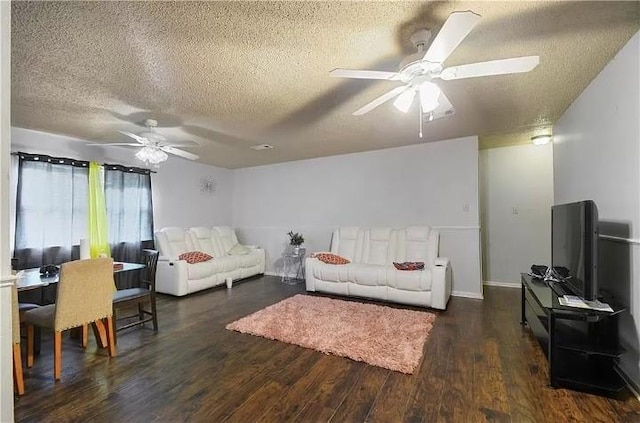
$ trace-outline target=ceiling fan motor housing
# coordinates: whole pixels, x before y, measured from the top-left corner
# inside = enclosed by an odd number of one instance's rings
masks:
[[[410,83],[416,76],[427,75],[429,81],[443,70],[441,63],[432,63],[424,60],[427,44],[431,37],[431,31],[426,29],[420,29],[413,34],[410,39],[412,43],[418,51],[404,58],[399,66],[399,79],[406,83]]]

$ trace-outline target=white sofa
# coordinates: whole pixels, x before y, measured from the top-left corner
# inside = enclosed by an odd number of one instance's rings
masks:
[[[369,228],[347,227],[338,229],[333,232],[330,251],[351,261],[351,264],[340,265],[327,264],[311,257],[306,259],[306,290],[323,292],[341,295],[363,297],[413,305],[445,309],[451,293],[451,271],[448,258],[438,257],[439,232],[427,226],[415,226],[403,228]],[[425,263],[425,270],[405,271],[397,270],[392,262],[421,261]]]
[[[243,255],[231,255],[227,253],[239,242],[234,230],[227,227],[196,227],[188,229],[173,227],[168,227],[155,232],[155,244],[160,254],[157,267],[156,282],[156,291],[177,296],[182,296],[225,283],[230,288],[233,281],[259,274],[263,274],[265,270],[265,250],[252,246],[247,246],[250,251]],[[190,264],[178,258],[183,252],[198,251],[206,253],[215,258],[205,262]]]

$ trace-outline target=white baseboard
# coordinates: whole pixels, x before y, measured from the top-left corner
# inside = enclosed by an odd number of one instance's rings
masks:
[[[484,281],[483,284],[486,286],[504,287],[511,288],[521,288],[521,283],[509,282],[488,281]]]
[[[477,299],[483,300],[484,298],[482,293],[467,292],[459,291],[452,291],[451,294],[453,296],[466,298]]]
[[[281,277],[282,275],[278,273],[274,272],[266,271],[265,270],[264,275],[273,276]]]

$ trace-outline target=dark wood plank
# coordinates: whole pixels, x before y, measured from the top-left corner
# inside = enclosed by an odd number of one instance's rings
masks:
[[[474,355],[474,363],[473,400],[476,408],[488,421],[503,422],[510,422],[511,419],[507,393],[502,375],[503,373],[499,353],[499,347],[496,339],[486,339],[479,346],[479,352]]]
[[[92,341],[83,349],[80,340],[64,337],[62,379],[58,384],[53,381],[53,349],[51,333],[44,333],[41,353],[31,369],[24,369],[26,394],[16,398],[16,418],[17,422],[112,421],[142,422],[209,421],[313,422],[348,421],[396,422],[473,421],[515,422],[579,421],[640,422],[640,403],[632,396],[620,401],[549,387],[546,359],[528,329],[519,325],[519,290],[506,288],[486,288],[484,301],[452,298],[447,312],[439,313],[425,346],[423,362],[414,375],[404,375],[340,357],[328,356],[309,349],[226,330],[228,323],[304,290],[303,286],[282,285],[278,278],[266,276],[237,283],[231,290],[216,288],[181,298],[160,296],[158,302],[160,332],[154,333],[151,325],[120,332],[116,357],[110,358],[107,349],[98,348]]]
[[[272,422],[291,421],[295,419],[308,404],[310,393],[318,392],[326,380],[334,380],[343,372],[346,359],[340,357],[330,356],[323,356],[317,363],[307,370],[307,374],[303,377],[294,380],[288,391],[281,396],[279,401],[275,401],[274,405],[263,413],[257,421],[262,422]]]
[[[372,366],[366,366],[363,372],[351,390],[349,394],[328,421],[333,422],[360,422],[365,421],[367,416],[390,372],[390,370]]]
[[[343,362],[336,364],[340,367],[341,371],[335,378],[327,377],[319,387],[317,393],[310,393],[306,405],[296,417],[294,421],[299,422],[327,422],[350,393],[353,388],[362,375],[367,365],[342,358],[339,359]]]

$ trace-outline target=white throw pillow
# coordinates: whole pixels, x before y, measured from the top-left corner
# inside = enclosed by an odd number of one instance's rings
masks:
[[[244,246],[240,244],[237,244],[231,248],[228,252],[229,255],[244,255],[248,254],[251,250],[245,246]]]

